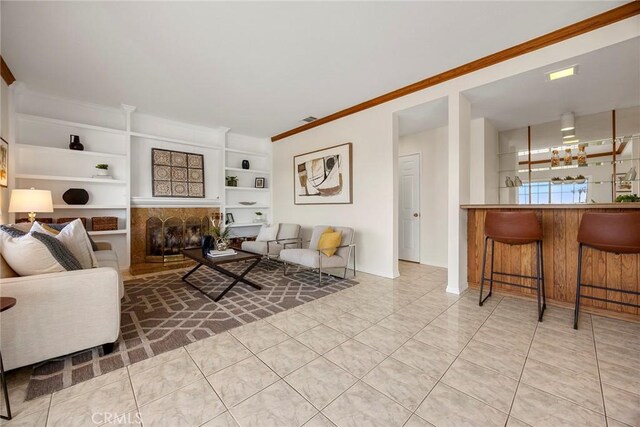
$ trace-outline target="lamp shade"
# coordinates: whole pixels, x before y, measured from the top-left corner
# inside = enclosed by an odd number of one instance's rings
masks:
[[[33,188],[29,189],[12,189],[9,206],[9,212],[13,213],[20,212],[43,212],[41,213],[53,212],[53,205],[51,191],[47,190],[37,190]]]

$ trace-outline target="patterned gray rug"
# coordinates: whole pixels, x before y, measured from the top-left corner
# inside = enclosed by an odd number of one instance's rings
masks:
[[[186,270],[180,270],[125,282],[125,296],[122,302],[121,333],[115,348],[111,354],[103,356],[101,348],[95,348],[47,361],[34,366],[27,390],[27,400],[59,390],[162,353],[208,337],[238,326],[255,321],[358,284],[353,280],[328,277],[319,288],[317,284],[317,273],[302,271],[294,275],[283,277],[281,265],[273,261],[263,261],[247,275],[248,279],[262,286],[263,290],[256,290],[244,284],[238,284],[217,304],[180,280]],[[229,285],[232,280],[210,269],[203,267],[189,277],[189,281],[215,296]]]

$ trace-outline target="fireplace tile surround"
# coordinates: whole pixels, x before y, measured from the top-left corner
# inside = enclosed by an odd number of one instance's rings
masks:
[[[190,218],[202,218],[207,217],[220,218],[220,209],[215,207],[142,207],[140,208],[131,208],[131,256],[130,273],[134,275],[151,273],[192,266],[194,262],[189,260],[177,260],[169,262],[150,262],[148,257],[149,253],[147,246],[148,242],[147,235],[147,223],[150,218],[156,218],[162,221],[171,218],[175,218],[184,221]]]

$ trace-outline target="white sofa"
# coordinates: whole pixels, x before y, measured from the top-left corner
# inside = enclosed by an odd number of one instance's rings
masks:
[[[99,242],[95,254],[100,268],[18,277],[0,255],[0,296],[17,298],[16,305],[0,314],[0,346],[5,370],[17,368],[86,349],[102,345],[106,353],[111,352],[120,332],[120,301],[124,294],[124,289],[115,252],[108,243]]]

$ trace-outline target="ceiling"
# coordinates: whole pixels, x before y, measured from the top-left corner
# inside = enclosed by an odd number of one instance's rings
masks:
[[[299,120],[310,115],[320,117],[613,8],[626,2],[613,1],[517,2],[83,2],[2,2],[2,53],[17,79],[38,90],[94,103],[118,106],[121,102],[137,106],[139,111],[202,125],[232,127],[232,131],[264,138],[303,124]]]
[[[640,38],[635,38],[630,40],[556,63],[546,67],[534,70],[469,90],[465,95],[472,105],[472,118],[484,117],[490,120],[499,131],[559,120],[560,115],[566,112],[573,112],[576,116],[580,116],[640,105]],[[578,64],[578,75],[553,81],[547,81],[545,73],[574,65]]]

